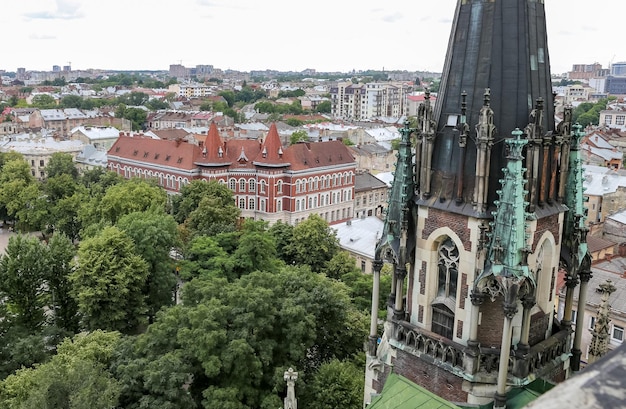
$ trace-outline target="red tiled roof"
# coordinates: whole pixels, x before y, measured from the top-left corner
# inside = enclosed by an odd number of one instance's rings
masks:
[[[292,145],[285,149],[284,159],[291,164],[291,170],[304,170],[304,169],[342,164],[346,164],[354,162],[354,158],[347,146],[340,141],[328,141],[313,143],[305,142]]]
[[[280,138],[277,131],[276,125],[273,122],[266,137],[261,146],[261,151],[255,160],[255,164],[263,166],[276,166],[274,167],[288,166],[289,164],[284,158],[284,152]]]
[[[120,136],[112,146],[108,152],[108,156],[113,160],[117,157],[136,160],[154,165],[167,166],[189,171],[196,169],[197,167],[194,163],[194,158],[201,155],[199,146],[187,143],[180,140],[164,140],[141,137]]]
[[[165,128],[167,129],[155,130],[151,131],[161,139],[169,140],[173,140],[183,138],[187,136],[189,132],[183,129],[177,128]]]
[[[197,162],[205,166],[226,166],[232,162],[226,155],[226,150],[225,145],[220,136],[216,124],[212,122],[203,144],[201,152],[201,157],[198,158]]]
[[[243,139],[231,139],[224,142],[220,136],[216,124],[212,123],[204,143],[200,146],[181,140],[163,140],[140,137],[120,136],[108,152],[110,158],[113,162],[119,158],[124,158],[162,166],[170,166],[186,170],[193,170],[200,166],[231,166],[235,168],[248,168],[253,169],[257,166],[284,166],[296,171],[320,167],[342,165],[354,163],[354,158],[348,148],[340,141],[332,141],[312,143],[299,143],[285,148],[281,146],[276,127],[272,125],[265,141],[261,144],[257,140]],[[282,159],[279,152],[282,147],[283,152]],[[263,157],[263,150],[266,149],[267,155]]]

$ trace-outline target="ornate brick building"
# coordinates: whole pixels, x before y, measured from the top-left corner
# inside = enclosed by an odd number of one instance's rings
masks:
[[[161,140],[138,136],[121,135],[108,152],[108,168],[127,178],[134,177],[153,178],[170,193],[177,193],[181,187],[193,180],[215,180],[228,186],[234,192],[235,202],[242,212],[242,217],[273,222],[280,220],[287,223],[296,224],[315,212],[330,223],[338,223],[352,218],[356,164],[348,148],[340,140],[314,143],[300,143],[286,147],[282,146],[276,127],[272,125],[265,140],[222,139],[215,124],[211,124],[205,143],[192,144],[181,140]]]
[[[571,123],[571,108],[566,108],[564,120],[557,126],[554,121],[554,96],[552,92],[543,2],[526,0],[458,0],[437,104],[433,108],[428,93],[418,112],[418,127],[401,129],[402,137],[383,235],[376,249],[370,342],[367,361],[365,401],[380,390],[391,370],[451,401],[478,404],[494,403],[494,408],[506,408],[507,393],[512,386],[524,386],[537,377],[559,382],[579,368],[581,331],[587,330],[578,319],[575,333],[570,322],[574,292],[580,281],[579,310],[584,310],[586,289],[590,276],[590,258],[587,251],[584,219],[581,159],[579,148],[582,131]],[[378,280],[383,262],[393,263],[394,271],[384,335],[377,334]],[[566,319],[560,322],[555,319],[556,275],[560,265],[567,270]]]

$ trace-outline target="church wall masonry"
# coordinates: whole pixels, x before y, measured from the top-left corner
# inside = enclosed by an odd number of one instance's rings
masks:
[[[424,387],[433,393],[449,401],[456,402],[466,402],[468,394],[462,390],[463,383],[462,379],[441,368],[404,351],[398,349],[396,358],[393,362],[395,372]]]

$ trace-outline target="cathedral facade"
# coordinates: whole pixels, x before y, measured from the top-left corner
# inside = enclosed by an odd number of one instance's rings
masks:
[[[580,286],[579,302],[585,303],[586,284],[590,276],[582,200],[582,174],[579,147],[582,132],[571,120],[571,109],[566,107],[563,120],[557,124],[555,120],[543,0],[458,0],[437,103],[432,107],[428,96],[418,112],[416,128],[405,125],[383,236],[376,249],[371,329],[367,363],[365,401],[380,391],[388,374],[393,371],[451,401],[482,404],[494,401],[494,407],[506,408],[506,395],[512,386],[522,386],[539,377],[558,382],[577,369],[580,358],[580,334],[573,331],[572,321],[555,319],[556,280],[559,269],[565,269],[567,280],[566,318],[572,316],[573,292]],[[394,266],[393,281],[383,333],[378,331],[376,296],[381,267],[386,261]]]

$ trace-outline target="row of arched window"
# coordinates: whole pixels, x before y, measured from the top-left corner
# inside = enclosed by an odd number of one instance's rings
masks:
[[[118,164],[112,165],[109,168],[119,174],[123,174],[125,178],[129,179],[133,177],[148,179],[156,179],[159,185],[172,190],[179,190],[183,186],[189,184],[189,179],[186,177],[177,176],[140,168],[128,166],[122,166]]]
[[[320,189],[324,189],[346,185],[351,185],[353,182],[353,172],[345,172],[342,174],[337,173],[332,175],[327,175],[319,177],[315,177],[303,178],[296,180],[295,184],[296,188],[296,193],[312,192]]]
[[[233,192],[246,193],[244,192],[252,193],[256,193],[258,188],[259,193],[266,193],[267,186],[267,182],[264,180],[262,180],[257,183],[256,179],[234,178],[230,178],[228,181],[228,186]],[[283,194],[283,181],[279,179],[276,183],[276,194]]]

